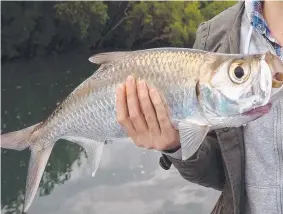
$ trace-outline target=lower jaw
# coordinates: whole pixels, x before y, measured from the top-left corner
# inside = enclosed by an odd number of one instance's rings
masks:
[[[254,109],[244,113],[244,115],[250,115],[248,116],[259,115],[263,115],[268,113],[271,108],[272,105],[269,103],[269,104],[259,107],[258,107]]]

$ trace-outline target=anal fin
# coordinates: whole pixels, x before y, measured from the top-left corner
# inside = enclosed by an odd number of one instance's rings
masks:
[[[179,122],[178,127],[180,136],[180,140],[182,153],[182,160],[185,160],[191,157],[197,150],[200,146],[207,134],[210,129],[209,126],[197,123],[196,121],[186,120],[184,120]]]
[[[78,144],[84,148],[87,154],[87,157],[89,162],[91,166],[92,172],[92,177],[94,177],[99,166],[99,165],[101,158],[103,152],[104,142],[99,142],[92,139],[76,136],[65,136],[61,139],[67,139],[65,140],[71,141]]]

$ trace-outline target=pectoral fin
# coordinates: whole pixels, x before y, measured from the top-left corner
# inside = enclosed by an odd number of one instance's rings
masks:
[[[191,157],[197,150],[203,141],[207,134],[210,128],[206,125],[200,124],[194,121],[186,120],[179,122],[178,127],[180,136],[180,140],[182,152],[182,160],[185,160]]]
[[[85,138],[76,136],[66,136],[62,139],[65,139],[74,142],[78,144],[84,148],[87,154],[88,160],[91,166],[92,172],[92,177],[94,177],[97,170],[98,169],[102,153],[103,152],[104,142],[98,142],[92,139]]]

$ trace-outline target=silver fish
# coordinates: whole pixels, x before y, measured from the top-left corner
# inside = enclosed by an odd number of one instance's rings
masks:
[[[85,149],[93,171],[92,176],[94,176],[98,168],[105,141],[109,140],[113,141],[128,137],[116,120],[115,93],[117,86],[125,80],[127,76],[131,74],[137,79],[143,79],[149,87],[155,87],[169,107],[170,118],[175,127],[179,130],[183,159],[190,157],[198,148],[209,131],[220,128],[241,126],[260,117],[270,110],[272,95],[272,88],[282,88],[283,80],[283,65],[277,57],[269,53],[249,55],[213,53],[199,50],[180,48],[159,48],[137,51],[103,53],[92,56],[89,60],[94,63],[101,65],[95,73],[77,87],[55,110],[46,120],[25,129],[4,134],[0,137],[2,141],[1,147],[11,149],[22,150],[28,147],[31,151],[25,197],[24,212],[28,210],[34,198],[47,162],[53,147],[57,140],[64,139],[77,143]],[[272,101],[273,102],[282,97],[282,89]]]

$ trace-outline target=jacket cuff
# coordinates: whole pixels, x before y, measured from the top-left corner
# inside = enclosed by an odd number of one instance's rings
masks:
[[[182,158],[182,150],[180,147],[177,151],[173,152],[166,151],[162,151],[162,153],[175,159],[181,160]]]

